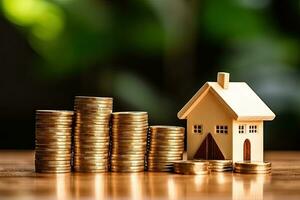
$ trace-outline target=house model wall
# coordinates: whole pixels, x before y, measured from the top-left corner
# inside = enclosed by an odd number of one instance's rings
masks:
[[[218,72],[217,82],[209,82],[205,83],[186,105],[179,111],[178,115],[179,119],[187,119],[187,149],[188,159],[231,159],[235,162],[244,160],[259,161],[263,161],[263,121],[268,120],[273,120],[276,116],[245,82],[229,82],[229,73]]]

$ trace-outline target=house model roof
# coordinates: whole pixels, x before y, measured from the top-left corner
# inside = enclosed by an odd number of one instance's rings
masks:
[[[219,72],[218,75],[218,82],[208,82],[204,84],[192,98],[178,113],[178,119],[186,119],[189,114],[203,98],[205,98],[206,94],[210,91],[214,94],[217,99],[222,103],[228,112],[232,115],[235,120],[273,120],[275,117],[275,115],[270,109],[256,94],[245,82],[229,82],[229,73]]]

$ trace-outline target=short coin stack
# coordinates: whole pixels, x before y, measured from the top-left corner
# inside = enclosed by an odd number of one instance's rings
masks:
[[[266,174],[271,173],[271,163],[269,162],[258,162],[244,161],[242,162],[236,162],[234,165],[234,172],[238,173],[253,174]]]
[[[233,170],[232,161],[233,160],[207,160],[209,163],[209,169],[213,172],[220,172],[231,171]]]
[[[73,144],[74,152],[73,167],[75,172],[104,172],[108,171],[109,142],[110,119],[112,111],[113,99],[108,97],[96,97],[76,96],[74,108],[75,112],[74,146]]]
[[[72,123],[73,117],[73,111],[41,110],[36,110],[36,126],[35,135],[36,139],[35,141],[36,145],[35,150],[35,168],[36,172],[47,173],[64,173],[71,172],[71,159],[72,155],[71,148]]]
[[[174,161],[174,172],[179,174],[190,175],[204,175],[209,174],[209,163],[206,161],[186,161],[183,160],[179,161]]]
[[[183,127],[171,126],[150,126],[148,137],[147,158],[146,166],[148,171],[156,172],[163,171],[173,171],[173,162],[177,160],[182,160],[183,153],[184,149],[184,138],[185,130]]]
[[[139,172],[144,171],[144,164],[146,148],[147,133],[148,127],[148,116],[147,112],[116,112],[112,114],[111,152],[111,172]]]

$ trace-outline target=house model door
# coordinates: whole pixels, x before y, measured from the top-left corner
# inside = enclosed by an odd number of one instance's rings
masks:
[[[199,147],[197,151],[194,156],[194,159],[198,159],[213,160],[223,160],[225,159],[222,153],[217,144],[213,138],[213,137],[210,132],[208,134],[202,143]]]
[[[245,161],[250,160],[251,160],[251,144],[249,140],[250,139],[246,139],[244,142],[243,154],[243,158]]]

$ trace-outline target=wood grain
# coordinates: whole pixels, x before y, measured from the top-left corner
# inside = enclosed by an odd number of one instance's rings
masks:
[[[38,174],[34,173],[34,155],[32,151],[0,151],[0,199],[60,199],[62,200],[71,199],[134,199],[138,200],[145,199],[176,199],[180,200],[185,199],[300,199],[300,152],[266,152],[265,159],[272,162],[273,170],[271,175],[246,175],[230,173],[215,173],[208,175],[197,176],[189,175],[179,175],[168,173],[136,173],[132,174],[122,173],[88,174],[79,173],[54,175]]]

